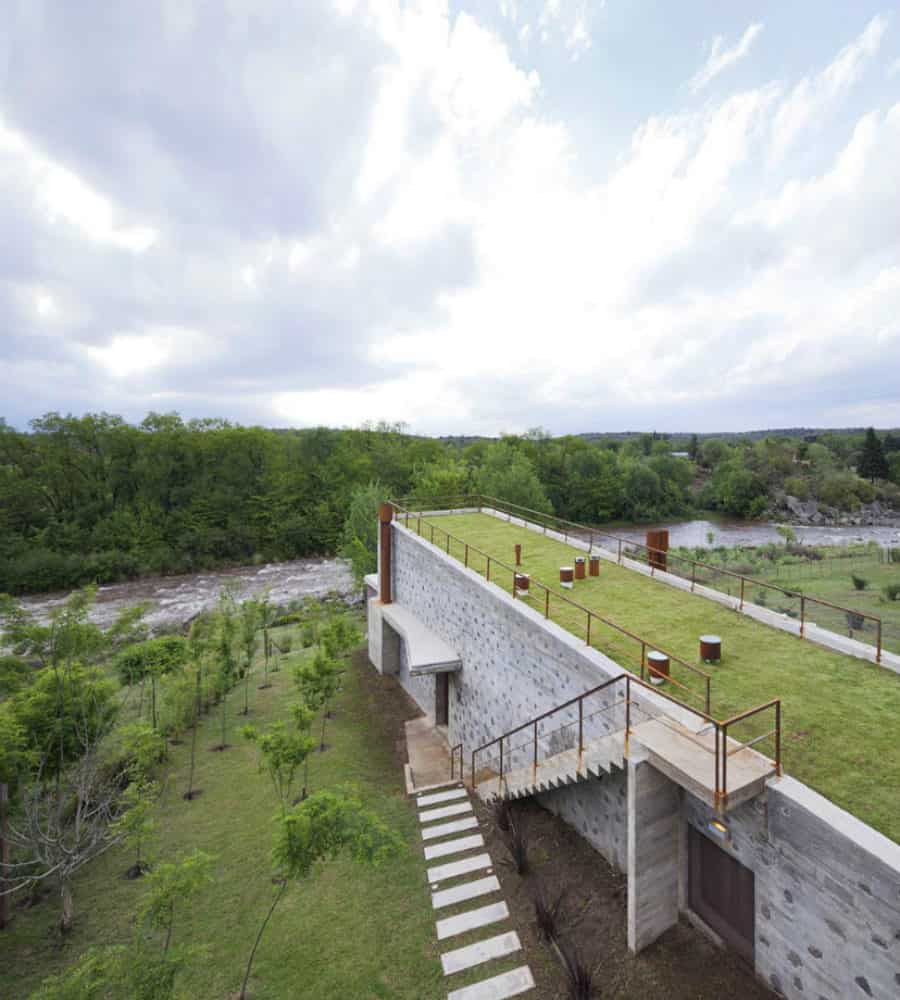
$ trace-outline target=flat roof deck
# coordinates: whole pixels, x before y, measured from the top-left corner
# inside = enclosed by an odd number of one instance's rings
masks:
[[[515,563],[514,545],[522,545],[522,570],[560,594],[639,634],[711,674],[711,716],[722,719],[775,698],[782,698],[783,720],[782,759],[785,770],[897,842],[900,838],[900,675],[820,647],[760,623],[702,597],[685,592],[611,562],[602,561],[599,576],[576,581],[572,591],[559,587],[559,569],[584,552],[534,531],[482,513],[462,513],[425,519],[465,542],[510,565]],[[597,624],[592,630],[591,645],[634,673],[640,668],[640,647],[631,639]],[[585,614],[551,599],[551,619],[580,638],[585,638]],[[699,663],[699,636],[708,632],[722,635],[722,662],[713,665]],[[468,567],[484,576],[486,560],[470,549]],[[539,592],[523,600],[543,614],[545,597]],[[449,553],[462,562],[464,545],[451,541]],[[509,592],[507,571],[497,570],[496,583]],[[732,735],[741,741],[757,734],[737,727]],[[415,531],[418,522],[411,518],[408,529]],[[673,669],[676,680],[688,676]],[[442,535],[439,548],[448,549]],[[739,754],[728,759],[730,769]]]

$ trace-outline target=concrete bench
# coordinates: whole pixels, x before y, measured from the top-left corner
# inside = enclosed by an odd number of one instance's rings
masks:
[[[409,665],[410,675],[423,675],[455,671],[461,669],[461,661],[458,653],[425,625],[405,607],[395,603],[381,606],[382,619],[392,627],[405,642]]]

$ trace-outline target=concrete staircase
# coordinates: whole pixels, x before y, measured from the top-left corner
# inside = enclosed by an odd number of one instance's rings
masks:
[[[433,908],[437,914],[436,935],[439,943],[463,937],[465,944],[445,950],[441,956],[443,972],[449,983],[472,975],[471,970],[484,971],[484,977],[449,990],[447,1000],[502,1000],[529,992],[536,986],[528,965],[516,965],[514,956],[521,950],[521,942],[515,930],[509,927],[510,915],[506,902],[500,897],[501,887],[497,878],[466,789],[459,781],[414,791],[421,833]]]
[[[486,802],[504,795],[510,799],[517,799],[578,783],[613,773],[624,768],[624,731],[619,731],[585,744],[582,754],[575,747],[544,758],[536,766],[530,765],[503,772],[502,786],[498,775],[476,782],[475,791]]]

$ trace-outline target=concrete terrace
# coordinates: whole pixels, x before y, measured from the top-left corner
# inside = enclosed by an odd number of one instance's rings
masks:
[[[464,542],[508,564],[514,564],[514,545],[522,545],[522,571],[546,585],[711,674],[711,715],[722,719],[777,697],[783,705],[782,757],[785,770],[896,841],[900,841],[900,742],[896,739],[900,717],[900,676],[861,660],[827,650],[760,623],[702,597],[679,590],[604,560],[598,577],[577,581],[572,592],[559,588],[559,566],[572,564],[581,551],[532,530],[480,513],[460,513],[426,519],[462,541],[450,541],[449,554],[463,560]],[[590,644],[629,670],[639,671],[641,653],[639,643],[595,622]],[[551,619],[577,636],[585,637],[585,614],[551,599]],[[699,664],[698,636],[712,632],[723,636],[723,658],[719,665]],[[698,677],[680,667],[672,676],[699,691]],[[469,549],[469,568],[484,575],[486,559]],[[512,583],[509,573],[496,567],[491,578],[509,592]],[[543,613],[543,592],[522,599]],[[447,551],[446,537],[439,531],[440,549]],[[737,738],[747,739],[753,733],[735,732]],[[419,522],[409,519],[409,530],[415,531]],[[430,529],[424,524],[422,533],[430,538]]]

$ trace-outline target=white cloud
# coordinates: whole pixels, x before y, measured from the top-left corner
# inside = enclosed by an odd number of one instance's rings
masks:
[[[146,373],[165,364],[175,362],[195,362],[210,354],[214,346],[209,337],[201,331],[182,328],[161,328],[141,333],[129,333],[115,334],[105,345],[84,348],[86,355],[107,374],[116,379]]]
[[[842,49],[832,63],[816,76],[807,76],[800,80],[784,100],[773,122],[771,159],[774,164],[780,162],[801,132],[812,122],[819,119],[832,105],[856,83],[868,62],[877,52],[887,27],[887,18],[877,14],[868,24],[861,34],[852,42]]]
[[[891,64],[888,69],[887,77],[891,78],[900,75],[900,58],[896,58]]]
[[[0,118],[0,155],[17,164],[14,168],[20,176],[25,178],[36,204],[51,223],[61,220],[75,227],[92,240],[136,253],[142,253],[155,243],[158,237],[157,229],[144,225],[126,225],[121,222],[121,212],[117,211],[110,200],[95,190],[73,171],[45,156],[21,133],[9,127]]]
[[[754,42],[763,29],[763,23],[752,23],[745,31],[737,43],[730,49],[724,48],[725,40],[722,35],[715,36],[711,44],[709,55],[705,63],[690,81],[690,88],[695,94],[701,90],[717,76],[743,59],[749,52]]]

